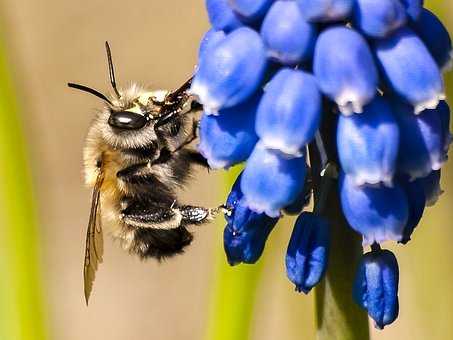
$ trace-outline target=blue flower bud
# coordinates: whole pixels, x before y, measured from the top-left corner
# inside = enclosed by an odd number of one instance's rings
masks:
[[[243,103],[231,108],[225,109],[220,111],[218,116],[204,114],[201,120],[200,127],[200,143],[198,147],[199,151],[207,160],[210,167],[214,169],[223,168],[228,168],[247,159],[251,153],[259,137],[255,134],[255,119],[257,107],[261,97],[261,92]]]
[[[441,123],[439,116],[435,110],[425,110],[418,115],[412,114],[413,110],[411,106],[405,104],[397,101],[393,101],[393,106],[400,130],[400,137],[398,161],[397,167],[399,172],[409,176],[411,180],[428,175],[431,171],[440,169],[446,159],[445,154]]]
[[[303,15],[307,21],[318,22],[330,22],[345,19],[350,15],[353,5],[353,0],[295,0],[298,4]]]
[[[411,30],[407,28],[402,28],[390,36],[384,39],[376,40],[374,46],[377,58],[387,82],[394,92],[415,107],[415,112],[418,113],[427,108],[436,108],[440,100],[445,98],[443,82],[440,70],[432,57],[420,38]]]
[[[258,260],[262,253],[267,239],[270,233],[277,222],[279,218],[271,218],[264,214],[251,211],[246,204],[242,193],[240,189],[240,184],[241,176],[239,176],[236,181],[227,200],[226,204],[231,210],[231,215],[226,215],[227,225],[224,231],[224,246],[228,261],[230,265],[242,263],[254,263]]]
[[[423,8],[423,6],[424,0],[401,0],[406,9],[406,11],[408,15],[412,20],[416,20],[419,16],[420,15]]]
[[[334,27],[326,30],[320,34],[315,48],[314,63],[313,69],[319,85],[322,92],[328,96],[338,104],[341,112],[345,114],[361,113],[363,106],[372,100],[375,95],[378,81],[378,75],[371,52],[364,38],[358,33],[351,29],[343,27]]]
[[[398,263],[393,253],[387,250],[380,250],[367,253],[362,258],[357,271],[354,284],[353,295],[355,302],[363,308],[367,310],[369,315],[375,322],[375,327],[381,329],[390,324],[398,317],[399,309],[398,295],[399,273]]]
[[[382,0],[378,1],[372,0],[356,0],[353,11],[353,21],[355,26],[365,34],[371,37],[378,38],[382,38],[387,36],[406,23],[406,10],[400,1],[401,0]]]
[[[268,55],[273,60],[283,64],[292,65],[308,60],[312,57],[317,36],[317,28],[312,24],[307,22],[303,19],[296,3],[288,1],[276,1],[272,6],[265,18],[261,28],[261,35],[266,46]]]
[[[383,183],[391,187],[394,172],[395,174],[396,167],[396,162],[398,153],[399,133],[398,125],[390,106],[383,98],[377,96],[371,103],[365,106],[363,114],[355,114],[351,116],[340,115],[338,120],[337,137],[337,145],[339,158],[343,171],[353,179],[356,185],[361,185],[367,183],[372,184]]]
[[[426,206],[433,206],[438,200],[443,191],[441,188],[440,182],[441,174],[441,169],[436,171],[432,171],[428,176],[421,178],[417,180],[422,186],[425,194],[426,202]]]
[[[191,89],[192,93],[197,96],[204,107],[206,113],[217,113],[219,109],[231,107],[236,105],[244,101],[252,95],[260,86],[266,69],[266,58],[264,46],[258,33],[247,27],[243,27],[236,30],[231,33],[209,50],[209,55],[201,59],[199,67],[194,77]]]
[[[403,233],[403,237],[400,242],[404,244],[410,241],[412,233],[419,223],[422,217],[424,210],[426,202],[424,189],[420,181],[416,181],[400,180],[400,184],[405,192],[408,199],[408,203],[409,211],[408,220],[404,229]]]
[[[215,30],[222,30],[226,32],[229,32],[243,25],[242,23],[229,6],[228,4],[228,0],[205,0],[205,4],[210,22]]]
[[[217,31],[213,29],[209,29],[205,34],[202,39],[200,43],[198,54],[198,57],[200,61],[205,55],[209,56],[209,50],[219,42],[223,40],[226,36],[225,32],[223,31]]]
[[[290,281],[296,285],[296,290],[304,292],[306,294],[320,281],[326,271],[329,253],[330,237],[329,230],[329,226],[326,220],[312,213],[304,212],[297,218],[289,243],[285,261],[287,275]]]
[[[449,106],[446,101],[441,101],[438,106],[434,111],[438,114],[440,120],[442,132],[443,149],[444,149],[445,154],[447,154],[451,143],[452,141],[452,135],[450,131],[450,110]],[[447,155],[444,157],[447,158]]]
[[[277,151],[266,149],[260,141],[255,147],[246,164],[241,181],[241,188],[246,200],[246,204],[254,211],[260,213],[264,212],[271,217],[278,217],[280,214],[280,210],[295,201],[303,189],[306,171],[305,157],[289,158]]]
[[[303,147],[312,140],[319,126],[321,118],[321,95],[318,89],[315,78],[311,75],[302,71],[285,68],[279,71],[266,86],[264,95],[259,105],[256,120],[256,131],[263,145],[270,149],[277,149],[289,155],[297,156],[301,154]]]
[[[353,229],[362,234],[363,238],[363,244],[367,245],[384,242],[389,240],[400,241],[403,235],[403,231],[408,219],[408,201],[405,193],[402,189],[399,184],[395,183],[393,187],[377,186],[358,186],[354,183],[354,179],[349,176],[342,173],[339,183],[340,196],[343,212],[349,224]]]
[[[255,22],[262,19],[272,4],[276,0],[229,0],[228,2],[231,7],[244,22],[251,23]]]
[[[430,52],[440,69],[446,69],[451,64],[452,52],[452,45],[449,33],[438,17],[427,9],[423,9],[417,20],[413,23],[413,27],[416,32]]]

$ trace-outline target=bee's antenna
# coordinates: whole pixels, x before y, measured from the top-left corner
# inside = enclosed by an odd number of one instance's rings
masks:
[[[74,88],[88,93],[92,94],[101,99],[105,101],[112,106],[114,106],[113,104],[105,95],[94,89],[83,85],[72,83],[67,83],[68,87]]]
[[[117,88],[116,83],[114,69],[113,60],[112,62],[111,50],[108,41],[106,41],[105,44],[107,55],[108,64],[109,70],[109,76],[111,84],[112,87],[115,93],[119,100],[121,98],[120,94]]]

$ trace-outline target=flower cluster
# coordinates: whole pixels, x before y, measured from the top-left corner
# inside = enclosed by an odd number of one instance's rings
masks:
[[[286,253],[287,274],[298,290],[306,293],[319,282],[326,269],[329,252],[329,222],[319,215],[323,207],[316,203],[314,212],[301,212],[307,205],[311,188],[318,194],[321,188],[312,187],[311,180],[320,174],[312,172],[312,145],[319,151],[321,169],[339,162],[339,194],[343,212],[350,226],[363,236],[363,245],[371,245],[371,251],[362,257],[354,286],[354,299],[370,314],[379,329],[394,321],[398,314],[398,264],[391,251],[381,249],[379,245],[385,241],[408,242],[427,205],[433,205],[440,193],[440,169],[446,160],[451,137],[449,129],[450,111],[446,102],[442,73],[451,61],[451,42],[448,32],[436,16],[423,7],[423,0],[205,0],[212,28],[203,38],[199,52],[199,64],[190,89],[203,105],[204,113],[201,121],[199,150],[213,168],[228,168],[246,160],[245,168],[233,187],[227,201],[230,210],[224,235],[224,243],[229,263],[254,263],[260,257],[268,236],[283,213],[299,214]],[[328,140],[334,145],[335,152],[324,152]],[[333,131],[323,129],[325,121],[335,126]]]

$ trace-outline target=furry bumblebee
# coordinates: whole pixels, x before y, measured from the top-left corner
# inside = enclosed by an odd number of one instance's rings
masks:
[[[91,293],[98,264],[102,262],[103,250],[103,230],[119,240],[124,249],[143,258],[153,258],[160,259],[180,253],[191,243],[193,237],[187,227],[210,221],[223,207],[212,209],[180,204],[176,197],[176,189],[184,184],[188,177],[193,164],[207,166],[206,161],[200,154],[189,146],[196,138],[200,112],[202,108],[188,92],[191,82],[191,78],[176,91],[149,91],[134,84],[124,91],[117,89],[110,48],[106,41],[110,80],[114,93],[110,98],[91,88],[70,82],[68,86],[95,95],[104,101],[106,105],[97,115],[89,130],[84,150],[84,167],[86,184],[93,188],[91,208],[87,232],[84,266],[84,292],[87,305]]]

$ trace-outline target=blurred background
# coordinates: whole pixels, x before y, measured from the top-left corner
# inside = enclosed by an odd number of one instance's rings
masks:
[[[177,88],[194,70],[199,40],[208,27],[203,1],[154,0],[121,2],[103,0],[81,1],[60,1],[2,0],[1,5],[0,92],[0,242],[0,340],[88,339],[92,340],[199,339],[215,339],[315,339],[313,293],[307,296],[295,293],[284,272],[284,256],[291,229],[291,219],[285,219],[270,237],[264,255],[257,265],[228,268],[223,253],[222,234],[223,220],[200,228],[192,245],[185,255],[160,264],[153,261],[143,262],[121,250],[119,246],[107,238],[104,262],[99,269],[93,294],[88,309],[83,299],[82,264],[91,193],[82,183],[82,149],[86,132],[95,111],[102,104],[97,98],[66,88],[67,81],[85,84],[105,92],[109,89],[104,47],[105,39],[111,43],[119,83],[125,87],[133,81],[155,88]],[[453,340],[453,162],[443,172],[443,187],[446,192],[435,207],[428,208],[409,246],[393,246],[400,263],[400,317],[393,325],[372,335],[374,339]],[[182,196],[186,202],[216,205],[225,198],[225,173],[200,171]],[[428,1],[427,5],[453,30],[453,5],[447,1]]]

